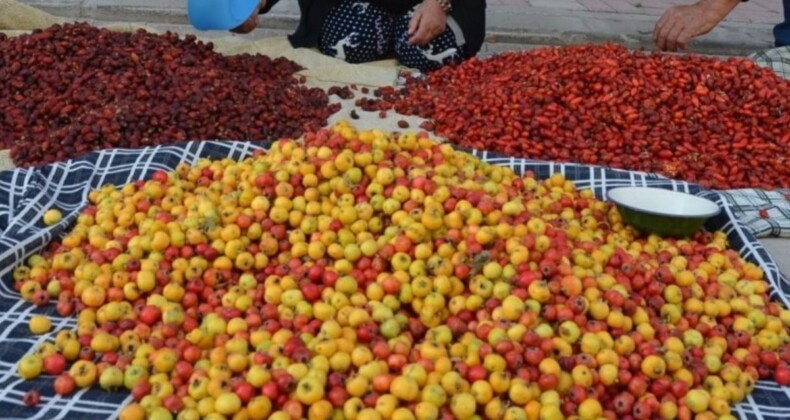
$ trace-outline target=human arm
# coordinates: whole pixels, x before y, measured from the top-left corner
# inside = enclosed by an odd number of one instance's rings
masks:
[[[680,49],[686,50],[692,38],[708,33],[726,17],[742,0],[700,0],[696,3],[691,5],[676,6],[667,10],[657,23],[655,27],[653,37],[659,49],[667,51],[676,51]]]
[[[449,10],[444,6],[450,2],[441,2],[438,0],[423,0],[415,12],[410,22],[408,30],[409,37],[408,41],[410,45],[425,45],[444,32],[446,28]]]
[[[274,4],[275,4],[280,0],[261,0],[258,6],[249,19],[242,24],[236,28],[232,29],[231,32],[241,34],[245,34],[250,32],[257,28],[258,24],[259,15],[268,12]]]

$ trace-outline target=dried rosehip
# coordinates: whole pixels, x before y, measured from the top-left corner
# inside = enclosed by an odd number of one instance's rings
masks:
[[[390,109],[405,115],[416,115],[434,121],[436,133],[461,146],[494,151],[521,157],[599,165],[658,173],[716,188],[781,187],[790,185],[790,135],[786,128],[790,122],[790,82],[746,59],[732,58],[726,60],[690,55],[683,56],[632,52],[615,45],[579,46],[507,53],[485,60],[471,59],[458,66],[446,67],[421,78],[408,77],[405,88],[384,87],[374,91],[375,99],[358,103],[364,110],[385,112]],[[428,123],[423,128],[433,130]]]
[[[157,35],[139,31],[133,34],[112,32],[85,24],[56,25],[21,37],[0,38],[0,148],[11,148],[11,155],[17,166],[30,166],[65,160],[96,150],[122,147],[135,148],[189,140],[217,139],[236,140],[268,140],[301,135],[306,128],[323,126],[330,115],[339,110],[340,104],[330,104],[327,95],[323,90],[305,87],[303,77],[294,77],[301,67],[286,59],[247,54],[224,56],[213,51],[213,44],[197,41],[194,36],[181,37],[171,33]],[[342,96],[354,95],[348,88],[338,88]]]

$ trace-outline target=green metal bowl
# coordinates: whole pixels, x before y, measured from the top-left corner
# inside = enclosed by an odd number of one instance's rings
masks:
[[[637,187],[623,187],[610,190],[607,195],[609,200],[615,203],[625,223],[644,233],[653,233],[661,236],[682,237],[688,237],[700,229],[708,219],[719,214],[721,210],[717,204],[709,200],[693,195],[659,188]]]

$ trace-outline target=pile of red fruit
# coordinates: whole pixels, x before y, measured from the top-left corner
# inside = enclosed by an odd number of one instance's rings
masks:
[[[631,52],[619,46],[603,45],[540,49],[527,52],[507,53],[485,60],[472,59],[456,67],[447,67],[428,75],[426,79],[412,79],[402,91],[388,86],[375,92],[379,99],[359,99],[356,104],[368,110],[395,110],[402,114],[423,116],[432,120],[423,126],[459,145],[529,158],[601,165],[626,169],[653,172],[719,189],[757,187],[769,188],[790,186],[790,104],[786,99],[790,94],[790,84],[768,69],[762,69],[747,59],[731,58],[725,61],[693,55],[681,56]]]
[[[688,239],[641,237],[624,225],[616,208],[575,187],[558,174],[542,181],[491,165],[412,133],[394,138],[380,131],[358,133],[342,122],[332,129],[307,134],[303,143],[280,141],[269,152],[243,160],[200,161],[193,167],[181,163],[172,173],[158,172],[150,180],[94,191],[73,230],[14,271],[15,286],[23,298],[41,306],[55,298],[61,316],[78,315],[77,331],[63,331],[20,361],[18,374],[25,378],[54,374],[56,393],[64,395],[88,386],[130,390],[136,402],[124,409],[121,419],[269,418],[274,419],[472,419],[565,419],[731,418],[731,405],[744,400],[760,377],[790,383],[790,312],[768,298],[769,288],[760,269],[729,250],[723,233],[700,233]],[[46,318],[35,318],[30,325],[32,333],[45,333],[52,327]],[[36,394],[25,400],[36,405]]]
[[[176,34],[154,35],[141,30],[134,34],[118,33],[84,24],[66,24],[18,37],[0,36],[0,149],[11,149],[11,155],[17,166],[30,166],[66,160],[95,150],[111,148],[134,148],[188,140],[270,140],[301,135],[305,129],[317,129],[326,124],[327,118],[339,109],[339,105],[330,105],[325,91],[307,87],[294,75],[301,67],[286,59],[247,54],[227,57],[214,52],[211,44],[196,41],[193,35],[182,39]]]

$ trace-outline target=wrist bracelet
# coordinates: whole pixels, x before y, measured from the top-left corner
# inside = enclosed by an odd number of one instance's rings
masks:
[[[452,10],[452,7],[451,0],[436,0],[445,13],[449,14]]]

